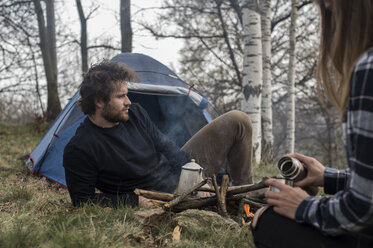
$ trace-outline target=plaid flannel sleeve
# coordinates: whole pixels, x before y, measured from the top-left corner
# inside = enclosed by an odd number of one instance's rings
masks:
[[[338,192],[330,197],[310,197],[304,200],[297,209],[296,216],[296,221],[311,224],[326,234],[331,235],[337,235],[346,232],[357,232],[369,225],[373,226],[373,155],[372,151],[373,143],[373,48],[360,58],[355,67],[351,79],[351,84],[349,108],[347,114],[347,145],[349,168],[350,177],[345,172],[329,169],[326,172],[326,187],[329,192]]]
[[[334,194],[339,191],[345,189],[347,184],[348,179],[350,176],[350,169],[343,170],[339,170],[332,168],[326,168],[324,178],[324,192],[327,194]]]

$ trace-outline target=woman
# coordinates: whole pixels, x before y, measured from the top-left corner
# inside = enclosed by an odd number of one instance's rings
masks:
[[[260,247],[373,247],[373,153],[373,97],[373,0],[318,0],[317,4],[320,10],[321,30],[320,50],[317,71],[318,88],[339,111],[342,117],[345,136],[349,169],[341,171],[325,167],[313,158],[298,154],[288,154],[302,162],[308,171],[307,177],[296,184],[294,188],[284,185],[273,179],[267,181],[267,184],[279,188],[280,192],[267,191],[266,196],[268,202],[272,207],[258,215],[252,225],[255,244]],[[328,194],[335,194],[330,197],[311,197],[299,187],[305,186],[324,186],[324,191]]]

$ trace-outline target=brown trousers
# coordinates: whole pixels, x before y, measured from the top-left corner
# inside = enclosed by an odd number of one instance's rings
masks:
[[[238,185],[252,183],[253,181],[252,154],[252,125],[248,116],[244,113],[240,111],[235,110],[226,113],[220,116],[205,126],[194,135],[181,149],[189,154],[192,159],[195,159],[198,164],[204,168],[204,172],[206,176],[216,175],[220,170],[225,160],[227,160],[233,185]]]

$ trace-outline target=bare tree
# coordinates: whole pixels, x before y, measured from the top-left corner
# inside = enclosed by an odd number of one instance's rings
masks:
[[[241,110],[248,114],[252,122],[253,128],[253,155],[255,161],[259,164],[261,160],[261,107],[262,85],[262,45],[261,22],[259,8],[255,0],[247,0],[242,9],[243,35],[244,46],[243,67],[243,75],[242,90],[243,96],[241,102]]]
[[[271,63],[271,0],[261,0],[261,7],[262,13],[261,17],[262,39],[262,47],[263,69],[263,82],[262,97],[261,110],[262,132],[262,160],[264,163],[268,163],[272,160],[273,156],[273,147],[274,139],[272,129],[272,86]]]
[[[81,56],[81,65],[82,71],[83,73],[88,71],[88,58],[87,39],[87,19],[89,19],[85,17],[83,8],[80,0],[76,0],[76,3],[79,16],[80,20],[81,30],[80,44]]]
[[[130,0],[120,0],[120,21],[121,41],[121,51],[124,52],[132,52],[132,36],[131,17],[131,12],[130,8],[131,2]]]
[[[294,153],[295,131],[295,66],[296,60],[295,56],[296,52],[296,31],[297,9],[297,0],[292,0],[290,30],[289,40],[290,44],[289,55],[288,83],[289,86],[288,91],[287,112],[286,145],[286,153]]]
[[[76,0],[76,3],[80,21],[81,26],[81,30],[80,43],[79,42],[81,53],[81,65],[82,71],[83,73],[88,71],[88,41],[87,26],[87,22],[90,18],[91,16],[98,8],[97,6],[91,9],[88,15],[86,16],[85,16],[81,1],[82,0]]]
[[[38,22],[39,32],[40,46],[42,54],[44,65],[45,72],[47,80],[48,95],[47,118],[49,120],[53,120],[58,115],[61,110],[60,100],[58,95],[57,66],[56,46],[55,35],[54,5],[54,0],[46,0],[47,24],[47,28],[45,24],[43,10],[40,3],[40,0],[33,0]]]

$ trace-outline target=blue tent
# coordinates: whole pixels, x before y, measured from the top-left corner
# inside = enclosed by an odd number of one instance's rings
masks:
[[[202,127],[213,119],[218,116],[217,110],[203,97],[191,89],[193,88],[181,80],[177,75],[164,65],[150,57],[142,54],[130,53],[123,53],[112,58],[112,61],[116,61],[124,63],[137,72],[140,78],[140,83],[134,83],[128,82],[127,85],[129,92],[128,96],[133,103],[138,103],[147,110],[150,117],[163,133],[167,135],[180,146],[181,146],[195,133]],[[74,134],[80,124],[86,116],[81,111],[77,103],[80,96],[78,91],[71,99],[61,112],[39,143],[31,153],[25,163],[33,173],[41,175],[66,187],[64,169],[62,165],[63,152],[64,148]]]

